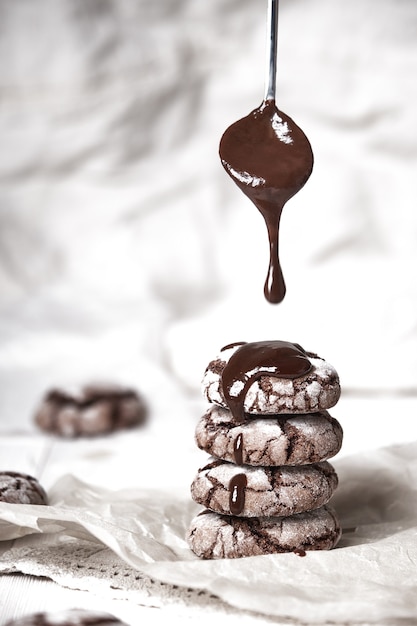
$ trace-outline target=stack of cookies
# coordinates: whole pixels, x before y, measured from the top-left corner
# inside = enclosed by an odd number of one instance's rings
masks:
[[[196,555],[203,558],[233,558],[282,552],[295,552],[304,556],[306,550],[332,549],[337,543],[341,534],[340,525],[334,510],[327,504],[338,484],[336,472],[327,460],[337,454],[342,444],[343,433],[340,424],[326,411],[336,404],[340,396],[340,385],[338,375],[332,366],[314,353],[306,352],[300,345],[282,341],[264,341],[251,343],[235,343],[224,347],[217,358],[209,363],[203,378],[203,393],[211,405],[196,427],[197,446],[211,455],[208,464],[199,470],[191,486],[192,499],[206,508],[192,520],[188,536],[189,545]]]

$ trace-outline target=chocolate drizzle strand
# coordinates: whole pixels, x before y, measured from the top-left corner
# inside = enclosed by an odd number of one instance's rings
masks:
[[[279,258],[279,228],[282,211],[286,202],[302,188],[310,176],[313,166],[313,155],[310,143],[302,131],[293,120],[278,109],[274,100],[266,100],[247,116],[234,123],[226,130],[221,139],[219,150],[221,162],[225,170],[245,195],[253,202],[264,218],[269,238],[269,265],[263,293],[270,303],[280,303],[285,295],[286,289]]]
[[[229,505],[230,511],[232,515],[239,515],[243,511],[245,504],[245,499],[247,483],[247,478],[245,474],[239,473],[232,478],[229,483]]]
[[[243,434],[239,433],[234,441],[233,454],[234,461],[236,465],[242,465],[243,463]]]
[[[222,347],[220,351],[222,352],[235,347],[243,345],[248,342],[233,342]]]
[[[247,343],[243,344],[233,353],[223,369],[221,377],[224,398],[235,421],[240,422],[245,420],[244,404],[246,395],[251,385],[258,379],[266,375],[279,378],[294,379],[306,375],[312,368],[312,364],[303,348],[297,344],[276,340]]]

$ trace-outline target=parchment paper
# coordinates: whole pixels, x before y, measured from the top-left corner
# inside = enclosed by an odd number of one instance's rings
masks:
[[[417,616],[417,442],[352,456],[333,463],[339,475],[340,486],[332,502],[340,517],[344,531],[339,547],[329,552],[310,552],[302,558],[292,553],[233,560],[204,561],[195,558],[184,539],[191,516],[200,510],[183,491],[139,490],[109,491],[89,485],[69,475],[62,477],[50,491],[51,506],[14,505],[0,502],[0,540],[8,540],[34,533],[55,533],[102,542],[133,567],[163,582],[207,590],[233,606],[273,616],[288,617],[315,622],[377,622],[386,619],[413,619]]]

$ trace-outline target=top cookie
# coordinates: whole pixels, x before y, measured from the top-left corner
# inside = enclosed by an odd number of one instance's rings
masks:
[[[203,395],[210,402],[231,410],[235,421],[243,421],[245,413],[262,415],[293,414],[304,414],[327,410],[336,404],[340,396],[340,384],[338,375],[334,367],[317,355],[306,351],[297,344],[279,341],[265,341],[263,342],[230,344],[222,349],[217,357],[208,364],[202,382]]]

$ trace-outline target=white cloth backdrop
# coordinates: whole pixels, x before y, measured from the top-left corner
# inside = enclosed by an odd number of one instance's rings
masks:
[[[262,296],[268,260],[267,236],[262,217],[224,173],[217,154],[220,137],[227,126],[261,104],[264,88],[266,0],[0,0],[0,468],[34,472],[48,491],[67,476],[109,489],[137,488],[179,490],[185,499],[200,456],[193,441],[194,425],[205,406],[199,385],[206,364],[226,342],[275,338],[297,342],[327,358],[339,371],[344,394],[333,412],[346,431],[341,455],[373,450],[362,458],[372,463],[375,447],[417,440],[417,98],[417,3],[413,0],[281,0],[277,104],[303,128],[312,143],[316,164],[307,185],[284,209],[281,228],[281,258],[288,294],[280,306],[269,305]],[[101,379],[133,385],[145,395],[150,407],[149,428],[93,440],[61,441],[37,432],[31,416],[41,397],[51,386]],[[40,583],[24,594],[21,578],[0,577],[0,618],[23,614],[27,597],[33,610],[61,602],[57,590]],[[388,472],[375,472],[372,478],[380,488],[369,502],[352,497],[352,509],[367,532],[366,513],[393,482]],[[13,570],[49,576],[52,563],[39,571],[36,536],[31,564],[18,557]],[[403,535],[398,534],[399,567],[412,561]],[[391,607],[395,617],[408,616],[409,605]],[[340,495],[357,474],[341,475]],[[391,516],[399,492],[394,489],[385,512]],[[357,613],[364,596],[360,590],[351,596]],[[371,547],[381,559],[384,547],[377,539]],[[68,574],[65,585],[76,588],[80,584]],[[395,453],[381,451],[383,459],[395,459]],[[384,585],[375,591],[389,601]],[[8,557],[16,561],[19,541]],[[76,595],[76,603],[95,603]],[[402,468],[393,460],[392,475]]]
[[[45,389],[62,381],[101,377],[133,383],[149,397],[157,414],[179,410],[190,397],[198,397],[200,378],[207,362],[223,344],[233,341],[278,338],[296,341],[325,357],[338,368],[346,393],[417,393],[417,172],[417,4],[412,0],[303,0],[281,1],[279,34],[278,105],[306,131],[315,152],[315,167],[309,183],[284,209],[281,232],[281,258],[288,291],[285,301],[276,307],[264,301],[262,289],[267,267],[268,246],[263,218],[223,172],[216,152],[223,129],[261,104],[264,88],[266,3],[258,0],[134,0],[3,0],[0,4],[0,293],[0,423],[2,429],[32,429],[30,413]]]

